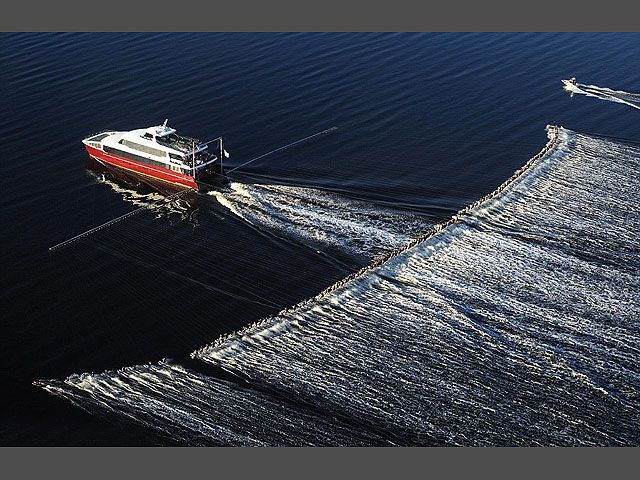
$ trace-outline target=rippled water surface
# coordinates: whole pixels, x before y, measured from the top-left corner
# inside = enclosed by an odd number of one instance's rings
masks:
[[[128,34],[10,35],[0,35],[4,112],[0,119],[5,141],[1,163],[4,264],[2,303],[3,398],[1,444],[426,445],[638,445],[639,441],[638,221],[640,138],[636,94],[640,89],[639,35],[604,34]],[[207,194],[166,198],[87,162],[80,139],[100,129],[131,129],[160,123],[166,118],[180,132],[206,139],[224,134],[230,154],[229,168],[292,141],[336,125],[336,132],[256,161]],[[142,206],[139,213],[53,252],[47,248],[94,226]],[[546,142],[545,125],[563,125],[548,152],[527,164]],[[581,91],[568,96],[559,79],[577,76]],[[435,226],[490,193],[443,228]],[[504,188],[496,189],[524,164],[528,166]]]

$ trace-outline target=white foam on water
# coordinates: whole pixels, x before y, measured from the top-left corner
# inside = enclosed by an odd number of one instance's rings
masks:
[[[71,376],[67,380],[39,382],[42,387],[92,411],[111,411],[136,420],[185,443],[326,445],[378,444],[433,445],[640,445],[640,277],[640,241],[637,234],[640,224],[640,148],[560,129],[553,147],[528,163],[524,171],[489,197],[460,213],[430,236],[353,275],[315,297],[194,352],[193,356],[250,381],[239,386],[163,362],[94,375]]]
[[[98,374],[72,375],[63,381],[43,381],[37,383],[51,394],[59,396],[93,413],[114,413],[156,430],[173,441],[188,445],[228,445],[251,446],[282,445],[352,445],[389,444],[370,432],[363,432],[330,418],[325,418],[299,405],[289,404],[284,400],[238,385],[208,377],[167,360],[154,364],[134,366]]]
[[[195,357],[249,377],[253,382],[295,394],[327,411],[339,411],[366,424],[383,428],[409,443],[480,445],[611,445],[639,443],[640,403],[640,287],[637,231],[640,226],[639,186],[640,149],[561,130],[556,147],[496,196],[465,213],[452,224],[416,246],[327,293],[196,352]]]
[[[344,197],[340,195],[310,188],[277,185],[257,184],[246,184],[233,182],[228,189],[212,192],[219,202],[233,213],[253,225],[286,235],[318,248],[332,247],[353,255],[362,255],[370,259],[401,245],[429,228],[433,225],[424,217]]]

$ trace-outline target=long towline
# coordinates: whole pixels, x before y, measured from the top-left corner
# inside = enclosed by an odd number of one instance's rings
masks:
[[[283,146],[263,154],[229,170],[225,175],[226,175],[253,162],[263,158],[267,156],[287,149],[304,142],[321,135],[332,133],[338,130],[336,126],[329,128],[322,131]]]
[[[86,231],[68,239],[53,246],[48,248],[50,252],[68,245],[73,242],[105,228],[140,212],[149,209],[155,209],[165,204],[160,202],[154,205],[144,205],[136,209]],[[162,200],[171,200],[183,194],[188,191],[192,191],[194,189],[189,188],[184,190],[163,198]]]

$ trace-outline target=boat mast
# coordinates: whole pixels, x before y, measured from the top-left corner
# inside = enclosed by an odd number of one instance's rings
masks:
[[[224,154],[223,143],[223,139],[224,138],[220,137],[220,153],[219,151],[220,157],[220,175],[223,175],[223,160]]]
[[[195,142],[192,142],[192,175],[195,180],[196,173],[195,164]]]

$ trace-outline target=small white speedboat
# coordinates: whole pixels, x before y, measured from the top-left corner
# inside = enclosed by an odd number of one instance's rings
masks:
[[[563,79],[561,80],[564,86],[563,85],[564,90],[565,90],[571,93],[571,97],[575,93],[581,91],[579,87],[577,85],[576,79],[577,78],[573,77],[569,79]]]

